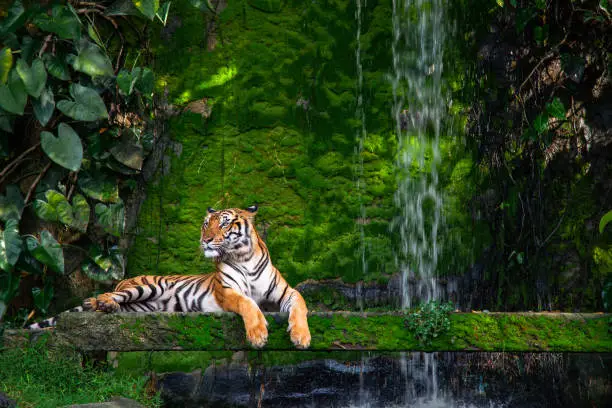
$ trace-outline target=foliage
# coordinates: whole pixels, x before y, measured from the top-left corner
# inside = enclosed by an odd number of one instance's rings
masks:
[[[142,376],[122,375],[117,375],[112,371],[94,369],[90,366],[82,367],[81,358],[75,353],[60,353],[48,351],[45,342],[41,341],[31,348],[21,349],[11,349],[0,351],[0,370],[2,377],[0,384],[0,392],[5,393],[17,401],[20,407],[53,408],[66,405],[102,402],[109,399],[113,396],[123,396],[137,400],[148,407],[160,407],[161,403],[159,396],[148,397],[146,393],[146,377]]]
[[[415,336],[421,344],[427,346],[431,345],[432,341],[450,330],[450,322],[449,315],[454,309],[452,303],[440,303],[433,301],[422,304],[414,311],[408,312],[405,322],[406,326],[415,333]]]
[[[121,186],[133,184],[155,142],[152,127],[152,107],[155,77],[150,69],[136,65],[143,49],[131,56],[124,52],[141,46],[140,37],[148,30],[146,21],[157,17],[164,23],[168,16],[170,0],[162,4],[157,0],[83,2],[79,1],[31,2],[26,8],[21,0],[15,0],[0,23],[0,134],[0,185],[3,191],[0,196],[0,320],[17,289],[20,278],[34,274],[37,287],[32,288],[34,306],[45,314],[52,298],[54,277],[65,272],[63,250],[70,243],[86,255],[84,265],[97,265],[96,273],[87,274],[94,279],[122,278],[124,269],[124,254],[117,249],[117,240],[123,236],[124,207],[119,195]]]

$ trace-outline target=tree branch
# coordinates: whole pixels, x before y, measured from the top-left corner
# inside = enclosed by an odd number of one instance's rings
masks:
[[[28,203],[42,177],[44,176],[51,166],[52,162],[50,161],[43,169],[39,174],[30,187],[24,201],[24,205]]]

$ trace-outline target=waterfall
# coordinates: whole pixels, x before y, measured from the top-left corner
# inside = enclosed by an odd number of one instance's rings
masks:
[[[445,101],[442,89],[443,45],[445,37],[444,16],[445,0],[393,0],[393,14],[392,67],[393,113],[398,141],[398,152],[396,161],[398,170],[398,186],[394,198],[399,214],[393,224],[400,234],[400,247],[396,255],[396,262],[402,274],[402,306],[406,308],[412,306],[415,300],[430,301],[438,298],[438,290],[434,276],[441,250],[438,240],[438,235],[442,221],[442,196],[440,190],[437,170],[441,161],[439,145]],[[414,283],[414,289],[409,288]]]
[[[365,108],[363,98],[363,69],[361,59],[361,35],[363,15],[363,8],[367,7],[367,0],[356,0],[356,6],[355,17],[357,25],[355,54],[357,78],[356,93],[356,98],[357,102],[355,116],[360,125],[356,133],[356,138],[357,142],[355,150],[355,156],[356,160],[355,167],[356,188],[358,196],[360,208],[359,219],[357,223],[359,230],[360,241],[359,242],[359,261],[363,276],[367,275],[367,266],[366,251],[365,232],[366,214],[364,200],[363,198],[365,189],[363,158],[363,150],[365,141],[367,136]]]

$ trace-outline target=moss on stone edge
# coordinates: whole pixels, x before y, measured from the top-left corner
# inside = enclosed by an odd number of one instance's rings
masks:
[[[450,331],[436,339],[427,347],[420,344],[405,324],[406,315],[399,313],[315,313],[308,315],[312,339],[310,351],[339,350],[420,351],[552,351],[612,352],[612,337],[609,333],[611,317],[603,314],[509,313],[454,313],[450,315],[451,325]],[[135,314],[123,313],[111,315],[84,313],[67,315],[53,336],[81,350],[111,350],[124,351],[147,350],[249,350],[241,318],[232,314],[189,314],[174,313],[152,314]],[[286,330],[286,314],[267,313],[269,337],[265,350],[294,350]],[[88,336],[83,331],[85,326],[95,327],[94,332],[107,331],[109,336]]]

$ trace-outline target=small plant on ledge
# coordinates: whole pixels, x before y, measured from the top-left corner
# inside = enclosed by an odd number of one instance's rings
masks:
[[[405,322],[406,326],[414,333],[416,338],[422,345],[429,346],[434,339],[447,332],[450,328],[450,322],[449,315],[454,309],[452,303],[441,303],[434,301],[426,303],[423,303],[413,311],[408,313]]]

